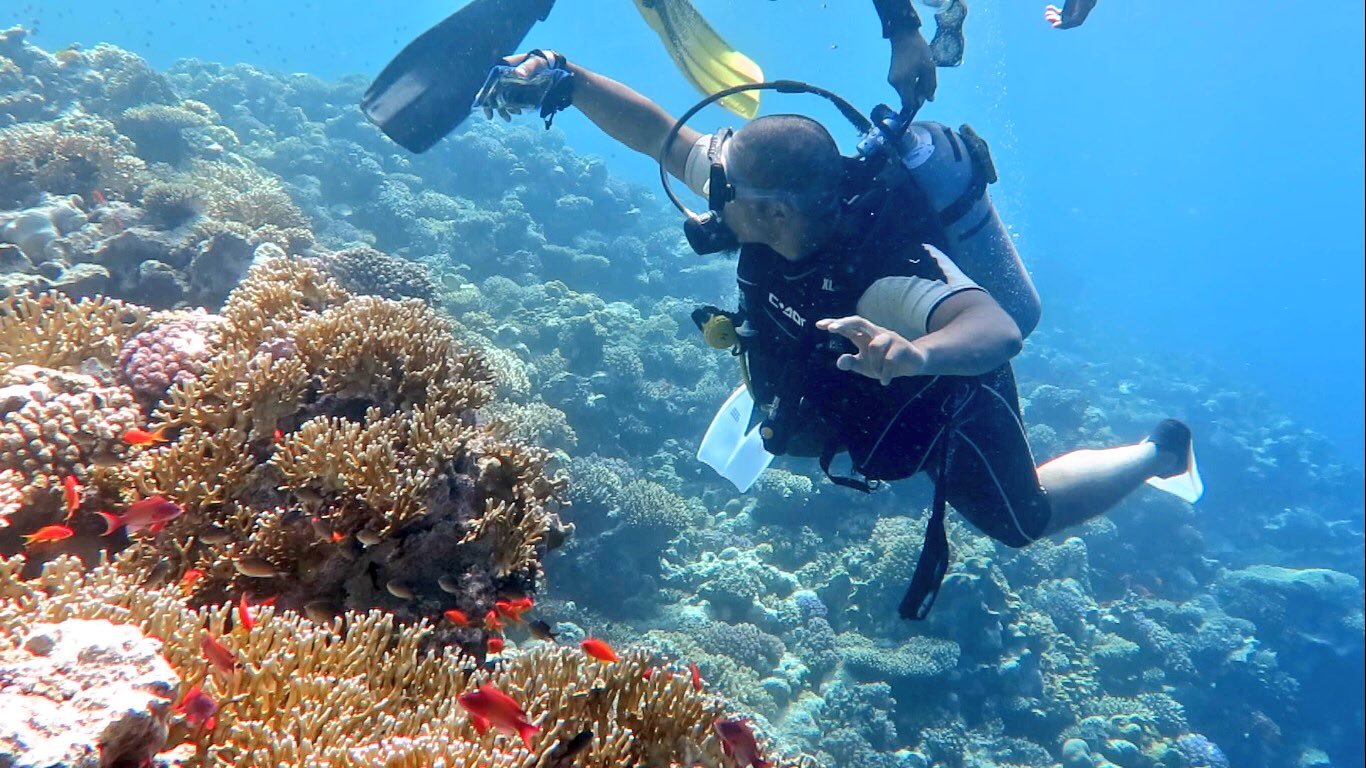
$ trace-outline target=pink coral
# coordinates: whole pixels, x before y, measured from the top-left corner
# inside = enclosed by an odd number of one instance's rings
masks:
[[[172,384],[194,378],[201,374],[210,357],[216,344],[217,328],[221,318],[215,315],[200,314],[161,324],[138,334],[127,341],[120,352],[118,366],[126,381],[141,395],[160,398]]]

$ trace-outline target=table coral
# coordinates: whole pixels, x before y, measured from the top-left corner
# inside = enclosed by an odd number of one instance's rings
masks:
[[[0,648],[10,646],[34,623],[86,619],[128,624],[163,640],[165,659],[186,683],[196,681],[220,704],[213,728],[192,728],[180,721],[171,724],[172,741],[190,741],[196,748],[189,765],[210,768],[270,768],[327,765],[339,768],[385,765],[394,767],[446,765],[450,768],[498,768],[544,764],[555,747],[585,730],[593,731],[592,745],[574,763],[581,768],[620,768],[627,765],[663,768],[678,764],[717,768],[730,765],[710,725],[728,714],[724,700],[694,690],[684,673],[666,668],[644,676],[652,661],[642,652],[627,652],[620,662],[604,666],[572,648],[547,646],[484,670],[454,649],[430,647],[431,627],[423,623],[401,626],[383,612],[353,613],[321,624],[289,611],[259,608],[255,628],[229,627],[230,606],[190,607],[177,587],[148,588],[111,564],[84,573],[74,559],[52,561],[35,580],[21,580],[22,559],[0,560]],[[533,738],[534,753],[494,731],[480,736],[462,709],[451,704],[458,695],[488,682],[515,697],[541,731]],[[229,676],[212,670],[200,650],[204,637],[213,636],[232,654],[234,669]]]

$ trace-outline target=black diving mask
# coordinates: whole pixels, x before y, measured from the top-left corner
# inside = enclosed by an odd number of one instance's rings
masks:
[[[735,250],[741,243],[723,218],[724,207],[739,196],[758,198],[767,197],[763,192],[737,194],[737,187],[726,174],[723,149],[734,133],[729,127],[714,134],[708,148],[709,175],[707,185],[708,211],[696,213],[686,206],[673,189],[664,163],[683,126],[704,107],[734,94],[754,90],[773,90],[783,93],[808,93],[828,99],[860,133],[855,161],[864,164],[870,174],[881,168],[888,156],[894,155],[900,140],[913,119],[914,109],[896,113],[884,104],[874,109],[871,120],[851,104],[831,91],[800,81],[780,80],[732,86],[707,96],[681,115],[671,128],[660,150],[660,177],[666,196],[686,217],[683,226],[685,237],[696,254],[703,255]]]

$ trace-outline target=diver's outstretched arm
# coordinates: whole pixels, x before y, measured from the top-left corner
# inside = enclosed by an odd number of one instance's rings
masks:
[[[568,67],[576,78],[573,100],[574,106],[613,139],[638,152],[657,160],[665,139],[676,119],[658,105],[640,93],[621,83],[572,63]],[[671,147],[669,157],[664,159],[665,168],[671,174],[682,181],[688,155],[701,133],[684,125]]]

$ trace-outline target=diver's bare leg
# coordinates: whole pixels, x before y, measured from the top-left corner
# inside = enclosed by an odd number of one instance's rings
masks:
[[[1156,444],[1146,440],[1137,444],[1101,450],[1080,450],[1065,454],[1047,462],[1038,468],[1038,477],[1048,496],[1053,516],[1046,532],[1050,535],[1082,523],[1106,512],[1143,484],[1148,478],[1173,472],[1178,462],[1170,453],[1159,451]]]

